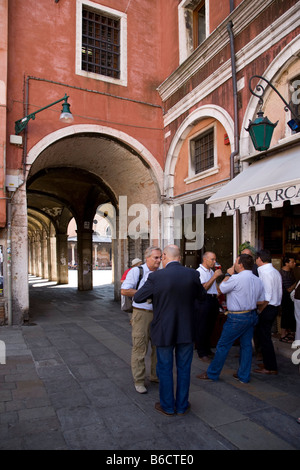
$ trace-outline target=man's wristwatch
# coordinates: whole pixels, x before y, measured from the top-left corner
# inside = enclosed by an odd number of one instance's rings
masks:
[[[227,272],[225,275],[225,277],[231,277],[231,274]]]

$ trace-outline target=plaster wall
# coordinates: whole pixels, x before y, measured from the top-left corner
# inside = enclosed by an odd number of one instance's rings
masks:
[[[6,119],[7,107],[7,58],[8,36],[8,0],[2,0],[0,3],[0,29],[1,33],[0,38],[0,227],[5,227],[6,219],[6,215],[5,184],[6,147],[6,131],[7,123]]]
[[[177,0],[166,0],[158,3],[155,9],[150,1],[129,2],[125,0],[96,1],[86,3],[90,5],[109,7],[127,16],[127,87],[76,74],[76,50],[79,46],[76,14],[76,0],[65,0],[60,2],[9,0],[9,44],[8,71],[9,83],[8,134],[14,134],[14,121],[24,116],[25,111],[32,112],[68,94],[72,112],[77,124],[93,124],[110,126],[127,133],[140,142],[153,154],[161,166],[163,166],[163,112],[157,87],[171,72],[178,60],[177,49],[172,47],[179,33],[174,26],[177,22]],[[26,146],[28,150],[50,133],[63,127],[58,121],[61,106],[57,105],[37,115],[35,121],[29,121]],[[8,153],[8,169],[21,167],[24,156],[21,148],[10,146]],[[168,20],[161,29],[162,22],[168,14]]]

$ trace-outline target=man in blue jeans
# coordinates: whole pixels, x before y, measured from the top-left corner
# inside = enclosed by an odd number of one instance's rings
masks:
[[[151,324],[151,337],[157,353],[157,373],[159,381],[160,402],[155,404],[155,410],[167,416],[171,416],[176,413],[182,415],[188,412],[190,408],[190,404],[188,400],[190,383],[190,372],[193,355],[194,331],[194,312],[196,299],[200,300],[206,296],[206,292],[200,281],[199,273],[193,269],[185,267],[180,264],[180,249],[175,245],[170,245],[163,249],[162,259],[163,269],[150,273],[146,282],[134,295],[134,300],[137,304],[151,299],[153,304],[153,320]],[[174,397],[173,372],[174,350],[176,359],[177,377],[176,397]]]
[[[254,262],[253,257],[247,254],[241,254],[237,259],[234,265],[226,275],[224,280],[219,287],[222,293],[227,294],[227,301],[228,315],[220,338],[218,342],[215,356],[205,373],[196,376],[203,380],[218,380],[230,349],[236,339],[240,338],[240,361],[238,370],[234,377],[243,383],[249,382],[250,378],[252,358],[252,340],[254,328],[258,320],[257,311],[257,304],[264,302],[264,290],[263,285],[260,279],[252,273]],[[238,274],[231,274],[235,271]]]

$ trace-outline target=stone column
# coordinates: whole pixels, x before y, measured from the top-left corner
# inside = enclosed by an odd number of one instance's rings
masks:
[[[57,243],[56,236],[51,235],[49,239],[50,251],[50,269],[49,280],[53,281],[57,281],[58,280],[57,269]]]
[[[93,231],[90,229],[77,229],[77,245],[78,267],[78,288],[80,291],[93,290],[92,272],[93,268],[92,255],[92,235]]]
[[[71,265],[74,266],[75,264],[75,248],[76,244],[75,243],[71,243]]]
[[[42,271],[42,278],[45,279],[49,279],[48,264],[48,257],[47,242],[47,238],[48,238],[46,233],[43,233],[43,236],[41,241],[41,245]]]
[[[12,309],[13,323],[16,324],[22,323],[28,317],[29,303],[28,272],[28,221],[27,212],[26,189],[25,184],[14,193],[11,204],[12,208],[11,239],[11,256],[12,260],[11,269],[12,291]]]
[[[95,243],[94,246],[94,262],[93,262],[95,269],[97,264],[98,264],[97,261],[97,243]]]
[[[35,242],[35,274],[37,277],[41,277],[41,241],[39,232],[37,232]]]
[[[47,264],[48,280],[51,280],[51,276],[52,272],[51,267],[51,250],[50,239],[50,235],[48,232],[47,237],[47,244],[46,248],[47,254]]]
[[[32,238],[28,238],[28,267],[29,271],[27,271],[31,274],[33,274],[33,242]]]
[[[68,248],[67,243],[68,235],[66,234],[62,234],[58,233],[57,235],[56,233],[57,251],[57,280],[58,284],[68,284]]]

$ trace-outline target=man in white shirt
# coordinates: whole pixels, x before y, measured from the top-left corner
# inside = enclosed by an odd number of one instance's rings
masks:
[[[269,375],[277,375],[278,373],[276,357],[271,335],[272,326],[277,316],[282,297],[282,281],[280,273],[273,266],[271,260],[271,254],[269,250],[260,250],[257,254],[256,263],[258,267],[258,274],[264,285],[265,297],[264,302],[260,308],[259,314],[258,331],[258,337],[260,342],[263,360],[263,366],[253,371],[257,373]]]
[[[222,273],[221,269],[214,270],[216,259],[215,253],[211,252],[204,252],[202,263],[197,270],[200,275],[200,281],[207,293],[205,299],[198,302],[196,312],[196,339],[195,346],[197,350],[199,358],[204,362],[210,362],[212,354],[210,347],[210,340],[219,311],[218,293],[216,285],[216,280]]]
[[[150,381],[154,382],[158,382],[156,371],[156,365],[157,361],[156,354],[156,348],[152,344],[150,336],[150,325],[153,319],[153,308],[152,303],[146,302],[137,304],[134,300],[132,304],[133,310],[131,319],[132,333],[132,344],[131,367],[136,391],[143,394],[148,392],[145,386],[145,376],[146,372],[145,363],[145,359],[148,349],[149,342],[151,342],[152,351],[151,352],[151,364]],[[162,253],[160,248],[153,246],[145,250],[145,258],[146,262],[142,265],[143,271],[143,276],[139,284],[138,289],[144,285],[150,273],[159,269],[161,261]],[[122,285],[121,294],[133,297],[137,291],[136,287],[139,279],[139,267],[134,267],[128,273],[125,280]]]
[[[238,370],[234,377],[243,383],[248,383],[250,378],[252,359],[252,340],[254,327],[257,322],[257,303],[264,301],[264,294],[263,285],[260,279],[252,273],[254,263],[253,256],[246,254],[241,254],[237,259],[233,267],[229,269],[225,276],[224,280],[219,287],[222,293],[227,294],[227,298],[228,316],[223,328],[221,336],[218,342],[215,356],[205,373],[196,376],[197,378],[207,380],[218,380],[230,349],[236,339],[240,338],[240,361]]]

